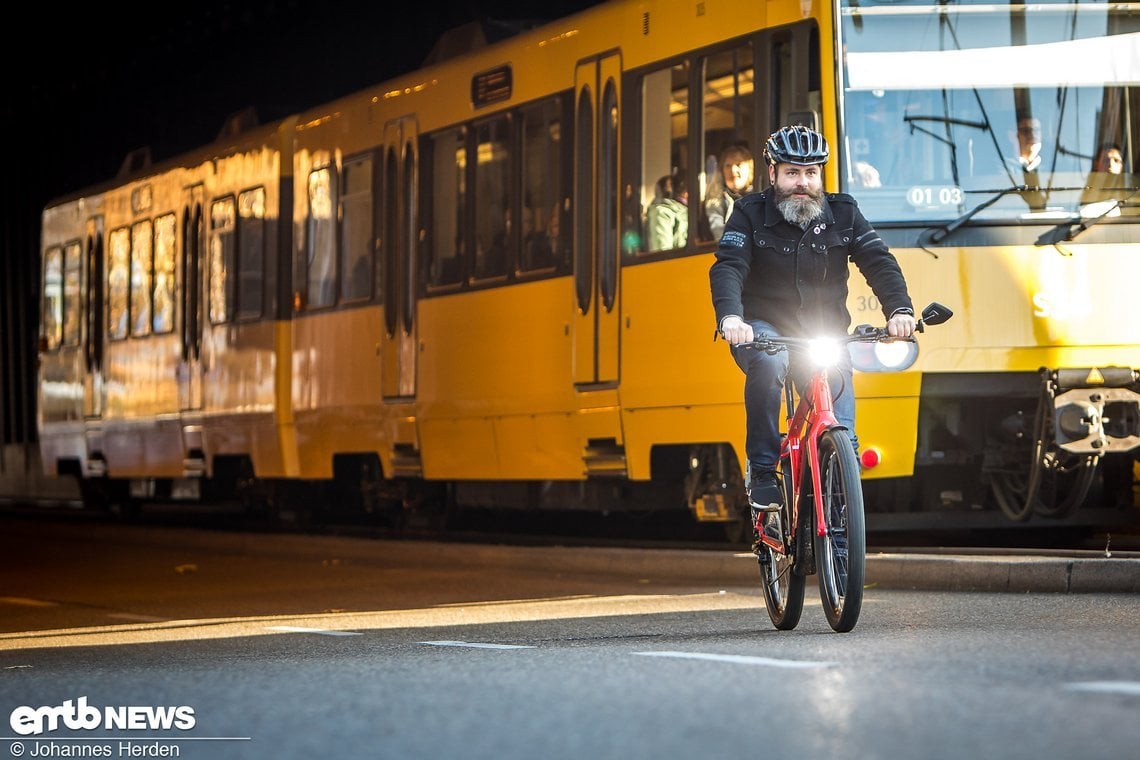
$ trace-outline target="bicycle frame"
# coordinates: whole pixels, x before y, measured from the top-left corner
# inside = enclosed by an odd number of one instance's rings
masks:
[[[793,391],[790,377],[785,382],[786,405],[788,410],[787,435],[781,440],[780,461],[786,456],[791,465],[791,472],[784,475],[788,479],[787,490],[791,498],[790,504],[791,524],[784,532],[785,536],[796,536],[800,521],[800,493],[804,468],[805,449],[808,457],[808,469],[811,474],[816,533],[822,536],[826,530],[818,454],[819,438],[825,431],[840,426],[834,414],[827,366],[818,366],[813,369],[807,388],[793,409]],[[784,555],[788,548],[766,534],[756,526],[764,544]]]

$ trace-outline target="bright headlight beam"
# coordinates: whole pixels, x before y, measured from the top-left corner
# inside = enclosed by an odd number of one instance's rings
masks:
[[[840,353],[840,345],[836,341],[824,339],[816,339],[809,342],[808,351],[809,357],[814,364],[818,366],[829,367],[834,366],[839,363]]]

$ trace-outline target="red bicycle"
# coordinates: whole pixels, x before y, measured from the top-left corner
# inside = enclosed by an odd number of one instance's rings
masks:
[[[777,630],[791,630],[798,624],[802,612],[807,576],[817,572],[822,604],[829,624],[836,632],[849,632],[858,623],[863,593],[866,546],[864,511],[859,462],[848,434],[834,416],[828,370],[836,365],[846,344],[903,341],[914,342],[914,338],[891,338],[885,329],[862,324],[853,334],[837,341],[761,336],[743,346],[772,353],[791,350],[808,352],[814,367],[809,383],[796,404],[791,381],[785,383],[787,433],[782,437],[777,474],[785,499],[776,513],[759,513],[753,550],[758,556],[767,611]],[[922,313],[915,330],[947,321],[954,313],[941,304],[931,303]]]

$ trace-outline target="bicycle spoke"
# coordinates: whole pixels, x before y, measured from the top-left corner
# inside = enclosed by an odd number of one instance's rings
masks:
[[[833,451],[828,458],[825,471],[828,476],[828,482],[824,492],[825,501],[827,505],[827,519],[826,532],[827,552],[824,559],[833,567],[832,595],[841,606],[846,594],[847,574],[847,548],[845,523],[846,505],[844,501],[837,454]]]

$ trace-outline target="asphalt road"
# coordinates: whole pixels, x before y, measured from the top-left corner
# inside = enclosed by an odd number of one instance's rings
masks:
[[[1135,634],[1140,594],[1096,591],[987,592],[905,589],[890,581],[870,582],[858,627],[847,635],[829,630],[811,584],[802,622],[790,633],[772,629],[746,557],[690,557],[634,551],[442,545],[6,521],[0,524],[0,715],[9,718],[0,740],[0,757],[91,756],[175,756],[193,758],[725,758],[747,756],[813,758],[1133,758],[1140,739],[1140,637]]]

